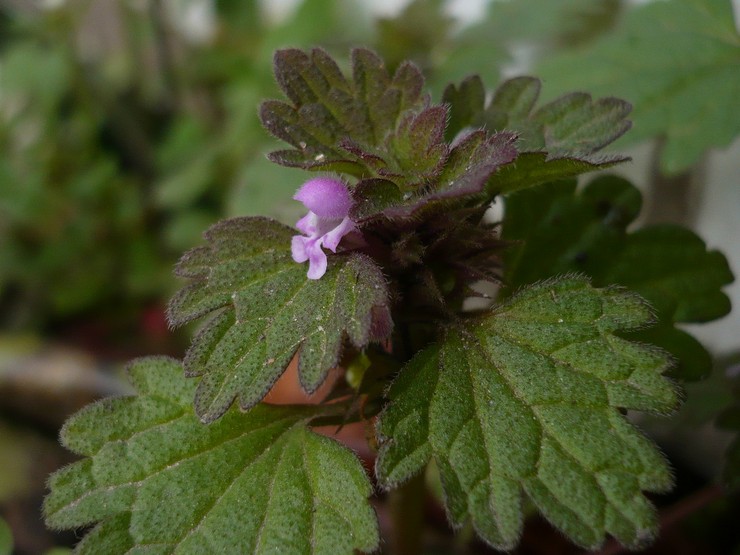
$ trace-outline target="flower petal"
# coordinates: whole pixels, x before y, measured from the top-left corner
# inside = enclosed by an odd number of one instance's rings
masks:
[[[316,242],[306,248],[309,256],[309,269],[307,273],[307,277],[314,280],[319,279],[325,274],[327,267],[327,257],[321,248],[320,242]]]
[[[319,220],[317,215],[313,212],[309,211],[307,214],[296,222],[296,228],[300,231],[307,235],[312,236],[318,236]]]
[[[339,243],[344,236],[355,229],[355,224],[349,217],[345,217],[340,224],[324,235],[323,234],[322,242],[324,246],[334,252],[335,252]]]
[[[312,212],[321,218],[335,218],[340,219],[347,216],[353,203],[352,198],[346,186],[342,181],[326,177],[317,177],[306,182],[296,193],[293,198],[301,202]]]
[[[305,237],[298,235],[292,237],[291,246],[292,257],[295,262],[302,263],[309,259],[306,243],[310,240]]]

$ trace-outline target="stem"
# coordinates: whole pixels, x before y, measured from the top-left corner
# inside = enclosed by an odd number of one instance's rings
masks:
[[[421,472],[389,494],[389,507],[393,530],[391,546],[391,552],[395,555],[416,555],[421,553],[422,543],[422,535],[424,524],[425,486],[424,472]]]
[[[658,223],[674,223],[691,226],[694,222],[700,205],[703,182],[701,182],[706,172],[706,161],[705,157],[689,169],[677,175],[667,176],[660,172],[660,159],[665,142],[663,138],[656,142],[652,155],[650,171],[652,180],[650,194],[646,208],[646,221],[651,224]]]

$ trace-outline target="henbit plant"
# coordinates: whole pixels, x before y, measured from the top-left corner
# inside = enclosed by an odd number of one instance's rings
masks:
[[[347,553],[376,550],[380,543],[369,478],[354,453],[312,428],[367,420],[377,449],[375,477],[381,489],[419,496],[418,477],[433,460],[439,472],[448,519],[455,528],[469,522],[480,537],[495,548],[513,549],[522,534],[526,500],[580,547],[597,548],[610,535],[632,549],[646,544],[658,533],[655,510],[644,492],[666,492],[673,482],[669,464],[656,446],[625,417],[630,410],[670,414],[681,397],[675,379],[693,379],[704,370],[692,357],[694,340],[674,324],[718,318],[731,308],[720,288],[734,279],[722,254],[708,250],[692,232],[672,226],[626,231],[640,209],[640,194],[627,181],[611,176],[598,177],[579,191],[573,177],[625,161],[597,153],[628,129],[628,103],[576,92],[536,108],[540,82],[531,78],[510,79],[490,96],[477,76],[446,88],[442,104],[432,104],[416,66],[405,62],[390,76],[380,58],[366,49],[354,50],[349,78],[324,51],[280,50],[275,57],[275,75],[288,101],[265,101],[260,113],[267,130],[293,147],[269,155],[275,163],[318,172],[295,195],[310,211],[293,229],[267,218],[233,218],[217,224],[206,233],[206,244],[185,254],[176,272],[190,282],[170,302],[169,317],[174,326],[205,318],[183,362],[155,357],[134,362],[129,371],[136,395],[97,402],[68,420],[61,441],[84,458],[52,475],[45,505],[46,522],[53,528],[77,528],[97,523],[77,547],[79,553]],[[347,369],[321,404],[276,406],[261,401],[294,357],[298,358],[300,382],[307,392],[315,392],[335,366]],[[418,545],[419,527],[398,522],[395,532],[406,547]],[[486,210],[503,199],[506,208],[501,222],[490,222]],[[495,299],[481,293],[481,281],[499,285]],[[483,296],[484,304],[473,310],[467,300]]]

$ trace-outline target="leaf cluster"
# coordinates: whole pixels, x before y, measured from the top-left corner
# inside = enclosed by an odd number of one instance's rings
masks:
[[[434,460],[441,475],[446,513],[455,528],[470,522],[478,535],[495,548],[512,549],[519,540],[528,501],[579,546],[595,549],[610,535],[632,548],[644,545],[658,533],[655,512],[644,492],[663,492],[673,484],[668,464],[656,446],[624,417],[628,409],[667,415],[677,407],[679,390],[665,375],[673,362],[666,351],[642,342],[640,334],[659,317],[662,333],[676,338],[673,323],[716,318],[729,308],[720,288],[732,279],[723,257],[681,229],[625,231],[639,210],[639,194],[617,178],[600,178],[579,193],[567,178],[621,161],[596,154],[628,129],[626,102],[574,94],[536,108],[540,85],[534,78],[514,78],[489,95],[475,76],[447,89],[442,104],[434,105],[424,92],[422,75],[413,64],[400,64],[392,75],[374,52],[354,49],[349,77],[324,50],[277,52],[274,73],[288,101],[266,101],[259,112],[266,128],[293,148],[271,153],[271,160],[289,167],[341,174],[354,202],[349,215],[357,227],[328,258],[326,275],[311,281],[289,255],[293,229],[267,218],[232,218],[209,228],[205,245],[185,253],[176,272],[189,282],[171,301],[168,315],[173,326],[203,320],[182,364],[162,359],[139,362],[130,371],[138,395],[93,405],[69,421],[62,436],[66,445],[86,458],[54,475],[46,505],[47,521],[60,528],[99,523],[80,545],[79,550],[118,552],[152,546],[163,551],[266,551],[335,553],[376,549],[379,542],[367,478],[350,453],[310,428],[377,416],[375,475],[382,489],[396,489]],[[337,383],[320,406],[274,407],[260,402],[294,357],[303,389],[314,392],[336,365],[348,367],[353,375]],[[478,312],[465,309],[480,280],[504,284],[500,297]],[[503,230],[483,217],[492,200],[505,198]],[[684,274],[682,264],[700,264],[711,272]],[[640,265],[657,251],[666,253],[652,265]],[[159,510],[163,499],[176,498],[170,510]]]

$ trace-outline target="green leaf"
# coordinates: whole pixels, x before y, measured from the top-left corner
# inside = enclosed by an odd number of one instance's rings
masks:
[[[294,48],[276,52],[274,67],[276,80],[292,104],[276,101],[267,101],[262,105],[260,113],[263,124],[274,136],[291,144],[295,150],[273,152],[270,157],[275,163],[314,170],[342,171],[358,175],[381,177],[385,174],[395,174],[410,161],[416,161],[421,152],[395,151],[386,143],[399,132],[395,140],[406,143],[410,137],[428,141],[430,131],[437,137],[441,137],[445,117],[440,106],[425,111],[430,99],[422,94],[423,77],[416,67],[408,63],[400,65],[393,76],[389,75],[382,60],[368,49],[355,49],[352,53],[352,79],[347,79],[332,58],[321,49],[313,49],[307,54]],[[434,150],[421,158],[431,161],[438,153]]]
[[[541,87],[540,80],[530,77],[520,77],[506,81],[498,87],[490,102],[486,103],[486,95],[483,83],[476,75],[464,80],[459,86],[449,85],[442,98],[450,107],[450,124],[447,129],[447,135],[450,139],[470,128],[483,127],[491,131],[509,130],[518,133],[517,149],[521,152],[516,159],[500,168],[491,178],[487,186],[490,195],[510,192],[608,167],[627,160],[623,157],[596,155],[598,151],[615,140],[629,129],[630,123],[626,118],[630,110],[629,104],[616,98],[606,97],[595,101],[586,93],[573,93],[566,95],[535,110]]]
[[[515,161],[500,168],[498,172],[493,174],[486,187],[489,195],[504,194],[563,179],[571,178],[588,172],[606,169],[624,161],[624,158],[606,158],[586,160],[573,157],[562,157],[548,160],[547,153],[541,152],[526,152],[518,155]]]
[[[207,245],[192,250],[183,257],[177,268],[177,274],[193,281],[172,299],[167,316],[175,327],[210,314],[187,352],[184,365],[188,376],[202,376],[195,397],[196,412],[204,422],[213,421],[223,413],[237,396],[245,409],[258,403],[282,373],[295,354],[299,352],[299,373],[302,386],[309,392],[315,391],[324,380],[329,369],[337,365],[345,336],[358,348],[385,337],[391,328],[386,282],[380,270],[368,257],[358,254],[330,255],[327,273],[319,280],[306,279],[306,266],[293,262],[290,250],[291,238],[297,231],[267,218],[234,218],[215,225],[206,232]]]
[[[490,35],[510,40],[552,43],[556,46],[580,44],[587,43],[613,26],[620,15],[622,4],[621,0],[556,0],[549,2],[538,0],[515,0],[493,6],[489,20],[486,25]]]
[[[535,47],[535,52],[548,51],[566,44],[585,44],[612,26],[620,14],[621,0],[556,0],[545,2],[538,0],[514,0],[505,2],[486,2],[486,13],[479,20],[460,29],[456,28],[450,38],[443,34],[421,60],[433,58],[436,66],[430,71],[424,71],[429,75],[435,90],[450,82],[456,82],[474,73],[486,75],[499,75],[505,62],[517,57],[511,55],[512,48],[524,44]],[[414,2],[424,4],[428,2]]]
[[[378,179],[364,179],[358,182],[353,192],[355,203],[351,213],[353,219],[361,225],[367,220],[380,218],[406,218],[413,215],[418,220],[423,214],[436,216],[442,210],[448,211],[461,200],[466,203],[472,197],[484,195],[487,183],[497,170],[516,159],[517,151],[513,145],[517,136],[502,132],[489,135],[485,131],[480,130],[470,133],[460,140],[450,151],[443,165],[437,169],[436,184],[430,183],[419,191],[402,193],[398,186],[391,181]]]
[[[389,391],[390,403],[380,417],[377,430],[382,442],[376,471],[383,485],[391,488],[415,475],[433,456],[441,475],[448,516],[455,527],[469,519],[480,536],[496,548],[513,549],[522,531],[522,491],[546,517],[579,545],[593,550],[610,534],[629,547],[641,546],[655,536],[657,525],[656,513],[641,491],[666,491],[672,484],[670,469],[659,451],[624,418],[621,408],[666,413],[677,405],[677,391],[661,374],[671,364],[664,352],[619,338],[615,332],[643,327],[652,321],[649,307],[637,296],[616,288],[595,289],[581,276],[542,282],[523,291],[482,319],[449,328],[438,344],[426,348],[405,367]]]
[[[678,0],[671,2],[652,2],[632,9],[614,32],[602,40],[583,49],[561,54],[544,62],[537,71],[553,92],[567,91],[577,87],[599,94],[615,94],[633,103],[634,130],[626,137],[631,143],[659,136],[666,139],[661,158],[661,168],[668,173],[677,173],[691,166],[708,148],[728,146],[740,132],[740,114],[736,108],[740,79],[740,37],[735,26],[731,3],[726,0]]]
[[[356,550],[371,551],[378,545],[377,523],[368,499],[372,488],[357,458],[333,440],[311,432],[306,425],[325,408],[259,405],[246,414],[233,410],[211,426],[201,425],[190,403],[195,383],[183,377],[180,363],[163,357],[137,360],[128,370],[137,396],[107,399],[89,406],[68,420],[61,433],[63,444],[84,458],[51,475],[44,511],[47,524],[55,529],[76,528],[98,523],[77,547],[77,553],[307,553],[352,553]]]
[[[587,93],[569,93],[534,110],[540,94],[541,82],[534,77],[519,77],[505,81],[498,87],[489,103],[485,105],[480,94],[483,85],[476,76],[462,83],[459,89],[452,85],[446,89],[443,100],[451,105],[453,121],[458,127],[451,127],[448,133],[456,133],[464,127],[484,125],[491,130],[503,130],[516,131],[520,136],[520,152],[547,152],[549,159],[566,156],[587,157],[614,141],[629,129],[631,123],[626,118],[632,107],[627,103],[612,96],[595,100]]]
[[[708,251],[703,241],[691,231],[674,225],[655,225],[627,234],[627,228],[636,218],[641,206],[641,194],[625,180],[610,175],[595,179],[578,193],[574,182],[561,182],[513,194],[507,197],[503,239],[520,243],[505,253],[507,290],[510,294],[518,287],[561,273],[580,272],[589,275],[597,286],[616,284],[628,287],[648,300],[656,310],[660,324],[652,329],[636,332],[630,337],[655,343],[673,354],[680,362],[672,375],[685,379],[699,379],[711,371],[711,358],[700,344],[688,334],[673,327],[675,323],[702,322],[722,317],[730,310],[730,300],[720,289],[734,280],[725,257],[717,251]]]

